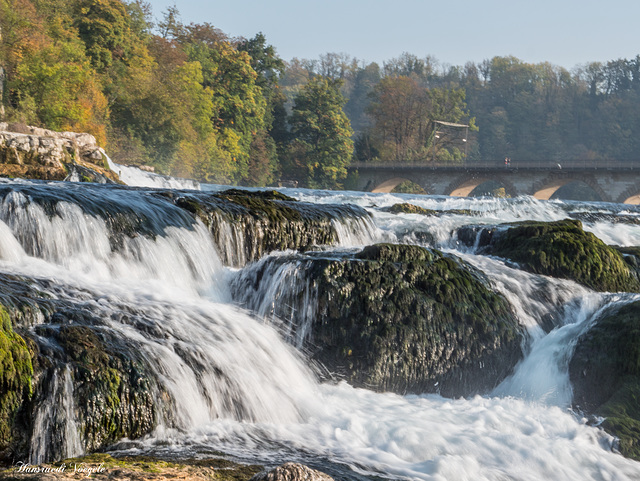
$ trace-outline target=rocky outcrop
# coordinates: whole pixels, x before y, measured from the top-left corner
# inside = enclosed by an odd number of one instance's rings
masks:
[[[265,306],[272,306],[278,319],[294,319],[291,341],[297,344],[304,338],[302,347],[331,372],[353,385],[379,391],[393,391],[399,393],[435,393],[455,397],[488,392],[509,374],[522,355],[521,344],[524,334],[507,301],[488,287],[482,275],[458,259],[433,250],[411,245],[372,245],[355,255],[333,253],[328,258],[319,253],[292,257],[274,256],[255,265],[253,269],[243,272],[234,283],[238,302],[259,311]],[[280,272],[292,272],[284,263],[290,263],[300,275],[290,284],[274,285]],[[260,299],[277,290],[277,299]],[[263,290],[262,283],[270,287]]]
[[[382,211],[397,214],[403,213],[412,214],[416,214],[430,216],[457,215],[474,215],[478,213],[469,209],[458,209],[440,210],[428,209],[409,203],[399,203],[381,209]]]
[[[2,325],[0,336],[0,380],[2,387],[0,418],[0,462],[15,459],[28,459],[30,453],[37,458],[38,454],[32,443],[33,432],[38,429],[46,446],[49,459],[60,459],[65,451],[65,430],[70,410],[75,418],[81,449],[91,451],[100,449],[124,437],[135,438],[148,433],[154,428],[157,421],[155,401],[162,393],[150,375],[143,359],[136,355],[139,350],[122,339],[116,338],[106,326],[101,314],[79,304],[52,298],[42,293],[34,282],[26,278],[0,274],[0,294]],[[42,425],[37,427],[39,418]]]
[[[230,189],[216,194],[196,193],[175,195],[167,192],[168,197],[172,198],[176,205],[191,212],[209,228],[224,264],[239,267],[256,260],[270,252],[291,249],[305,251],[315,246],[336,244],[339,240],[336,225],[340,223],[348,224],[369,221],[369,215],[364,209],[350,205],[322,205],[299,202],[294,199],[276,191],[247,191],[235,189]]]
[[[297,463],[286,463],[282,465],[267,471],[259,473],[252,477],[250,481],[333,481],[333,478],[326,474]]]
[[[553,222],[543,222],[531,221],[495,227],[468,226],[458,231],[458,240],[467,245],[478,247],[481,253],[495,255],[517,263],[523,269],[529,272],[572,280],[598,291],[619,292],[640,292],[640,282],[630,263],[625,260],[619,251],[603,242],[592,233],[584,231],[580,220],[565,220]]]
[[[117,175],[110,170],[94,136],[85,133],[59,132],[16,124],[0,123],[0,175],[48,180],[64,180],[72,175],[77,181],[106,182],[119,183]]]
[[[579,339],[569,366],[569,371],[574,393],[573,403],[576,409],[587,413],[605,417],[601,425],[607,431],[620,439],[619,451],[626,456],[640,461],[640,300],[606,313],[598,320],[592,328]]]

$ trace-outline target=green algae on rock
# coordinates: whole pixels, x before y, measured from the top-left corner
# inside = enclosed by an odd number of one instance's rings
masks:
[[[486,249],[488,253],[509,259],[517,263],[525,270],[535,273],[573,280],[583,285],[599,291],[620,292],[640,292],[640,282],[618,251],[607,245],[590,232],[585,232],[580,221],[567,219],[562,221],[550,222],[529,221],[516,224],[504,231],[495,231]]]
[[[236,189],[231,189],[213,194],[183,194],[172,199],[176,205],[189,211],[201,220],[209,229],[224,264],[237,267],[256,260],[270,252],[291,249],[303,251],[317,245],[332,245],[338,243],[338,234],[335,223],[352,219],[369,219],[369,215],[363,208],[350,205],[322,205],[300,202],[276,191],[248,191]]]
[[[10,317],[6,309],[0,305],[0,457],[6,457],[13,448],[17,440],[18,429],[16,425],[16,419],[24,404],[29,401],[33,393],[32,382],[33,374],[32,355],[24,339],[14,331]]]
[[[479,273],[457,259],[444,255],[438,251],[410,245],[379,244],[367,247],[354,257],[341,260],[323,259],[315,261],[313,277],[318,286],[318,318],[313,327],[312,351],[315,357],[329,369],[343,376],[352,384],[376,390],[406,393],[438,392],[446,396],[465,396],[488,391],[508,375],[522,355],[521,346],[523,331],[506,300],[488,288]]]
[[[640,300],[619,308],[611,310],[598,319],[594,325],[579,339],[569,366],[569,371],[574,393],[574,405],[580,409],[606,418],[602,424],[603,428],[620,439],[619,448],[623,455],[640,461]]]

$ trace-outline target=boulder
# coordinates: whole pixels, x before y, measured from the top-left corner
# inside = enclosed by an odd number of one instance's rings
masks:
[[[236,267],[240,267],[257,260],[269,252],[292,249],[305,251],[315,246],[336,244],[338,240],[337,224],[362,221],[369,222],[370,215],[362,208],[351,205],[316,204],[301,202],[276,191],[250,191],[235,189],[230,189],[215,194],[201,193],[184,193],[176,196],[167,194],[178,206],[191,212],[209,228],[224,264]]]
[[[311,252],[306,255],[272,256],[239,273],[233,283],[234,295],[238,303],[263,314],[294,323],[284,327],[290,341],[307,352],[330,372],[356,386],[374,390],[401,393],[435,393],[455,397],[488,392],[506,377],[523,355],[521,345],[524,333],[506,299],[492,290],[483,275],[454,256],[445,255],[438,251],[413,245],[380,244],[367,247],[357,254]],[[293,282],[281,273],[293,273]]]
[[[249,481],[333,481],[333,478],[326,474],[308,467],[304,465],[296,463],[286,463],[282,465],[267,471],[264,471],[253,476]]]
[[[574,394],[573,402],[575,409],[593,415],[605,417],[601,425],[605,430],[619,438],[619,450],[625,456],[640,460],[640,300],[617,308],[611,309],[599,318],[596,322],[578,341],[569,366],[569,372]]]
[[[603,242],[593,234],[583,230],[582,223],[578,220],[567,219],[562,221],[550,222],[530,221],[496,227],[477,227],[475,231],[470,227],[460,230],[457,237],[461,242],[471,245],[475,242],[481,253],[502,257],[517,263],[521,268],[529,272],[560,278],[569,279],[598,291],[611,292],[640,292],[640,283],[638,276],[619,251]]]

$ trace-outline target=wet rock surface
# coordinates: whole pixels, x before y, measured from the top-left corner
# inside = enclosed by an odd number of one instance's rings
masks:
[[[592,233],[584,231],[581,221],[567,219],[554,222],[541,222],[533,221],[489,227],[483,226],[468,226],[458,231],[458,240],[465,245],[478,247],[480,253],[498,256],[517,263],[521,268],[529,272],[572,280],[598,291],[619,292],[640,292],[640,282],[631,262],[626,261],[618,250],[605,244]]]
[[[640,300],[619,308],[610,310],[601,316],[591,328],[579,339],[569,366],[569,371],[574,393],[573,403],[576,408],[586,413],[606,417],[601,425],[608,432],[620,438],[619,450],[625,456],[640,460]]]
[[[253,192],[233,189],[214,194],[184,194],[175,198],[176,205],[191,212],[209,228],[224,265],[239,267],[256,260],[270,252],[291,249],[304,251],[315,246],[336,244],[339,238],[335,222],[347,222],[362,219],[368,220],[369,214],[363,209],[356,206],[342,205],[320,205],[301,202],[275,191]]]
[[[0,286],[4,335],[12,336],[11,346],[4,346],[0,337],[0,357],[14,359],[12,369],[3,369],[3,390],[6,396],[0,421],[0,462],[38,457],[39,449],[46,444],[49,455],[53,459],[59,458],[65,450],[65,435],[70,413],[74,416],[78,434],[78,449],[92,451],[102,448],[124,437],[136,438],[148,433],[155,427],[157,421],[155,400],[160,393],[143,360],[136,355],[136,346],[112,333],[105,323],[102,313],[90,308],[81,301],[77,303],[55,299],[41,291],[35,281],[22,277],[0,274]],[[36,430],[42,438],[34,439]]]
[[[356,386],[375,390],[402,393],[436,393],[456,397],[488,392],[509,374],[522,355],[521,344],[524,333],[506,300],[491,290],[481,274],[455,257],[444,255],[438,251],[410,245],[379,244],[367,247],[359,253],[325,256],[321,252],[295,257],[273,257],[256,265],[254,270],[235,280],[235,292],[244,294],[237,299],[241,304],[259,311],[264,303],[260,298],[263,282],[277,291],[279,297],[266,303],[278,319],[290,319],[295,325],[282,327],[284,331],[292,330],[289,340],[307,352],[330,372]],[[292,278],[292,290],[275,283],[279,272],[301,272]]]
[[[333,481],[333,478],[326,474],[297,463],[286,463],[282,465],[267,471],[259,473],[252,477],[250,481]]]

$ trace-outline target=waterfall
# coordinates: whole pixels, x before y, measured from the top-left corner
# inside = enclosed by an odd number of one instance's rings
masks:
[[[123,187],[3,182],[0,186],[0,273],[10,279],[1,298],[31,306],[41,314],[20,328],[52,361],[37,382],[47,390],[38,394],[35,403],[29,454],[31,464],[78,455],[86,451],[86,409],[79,374],[83,359],[66,353],[58,332],[76,328],[90,334],[114,366],[128,363],[155,404],[154,431],[109,447],[119,454],[162,454],[166,456],[204,456],[220,451],[250,462],[270,464],[291,459],[334,470],[338,479],[396,479],[400,480],[493,479],[639,479],[640,464],[614,453],[615,439],[569,411],[571,392],[566,367],[577,338],[606,310],[638,298],[630,294],[595,293],[572,282],[525,273],[500,260],[471,253],[452,242],[456,229],[467,224],[493,225],[502,220],[563,218],[577,207],[559,202],[542,203],[534,199],[478,200],[307,191],[298,195],[333,213],[329,224],[337,236],[336,246],[312,246],[316,252],[273,252],[258,259],[240,258],[246,250],[245,232],[228,222],[223,244],[214,239],[216,232],[174,202],[178,194]],[[527,333],[526,356],[511,375],[490,396],[454,399],[433,395],[400,395],[353,388],[346,383],[320,383],[301,346],[312,342],[311,326],[316,317],[317,289],[306,272],[314,255],[338,260],[364,244],[396,240],[421,231],[432,235],[439,246],[483,272],[494,289],[506,297]],[[437,217],[384,213],[379,208],[409,200],[426,208],[474,210],[474,214],[458,212]],[[621,235],[609,224],[585,222],[585,228],[606,231],[608,238],[634,244],[640,237],[640,226],[628,224]],[[352,202],[372,215],[347,215],[349,208],[337,209],[325,204]],[[225,266],[224,257],[239,256],[236,267]]]
[[[194,180],[178,178],[152,173],[133,166],[126,166],[113,162],[108,156],[105,151],[101,149],[101,153],[107,160],[110,169],[118,175],[121,181],[130,186],[177,189],[185,189],[200,190],[200,183]]]
[[[33,436],[31,443],[29,463],[36,464],[50,459],[52,454],[61,459],[78,456],[84,453],[84,448],[81,442],[76,418],[73,383],[69,367],[64,367],[62,376],[57,368],[54,372],[50,394],[40,405],[34,420]]]

